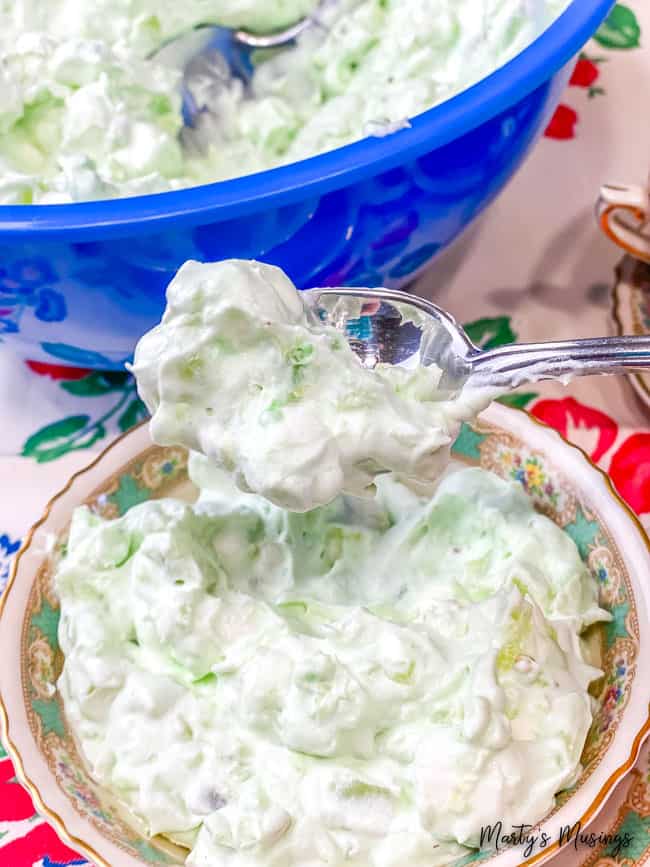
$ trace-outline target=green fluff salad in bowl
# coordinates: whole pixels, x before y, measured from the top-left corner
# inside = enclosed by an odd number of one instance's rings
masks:
[[[258,172],[301,160],[373,135],[384,136],[408,124],[409,119],[442,102],[489,75],[532,43],[565,9],[569,0],[347,0],[272,2],[265,0],[162,0],[0,0],[0,51],[3,57],[0,108],[0,204],[54,204],[142,195],[204,184]],[[221,56],[199,65],[196,74],[185,73],[185,53],[161,50],[203,24],[269,33],[309,16],[314,22],[290,46],[274,52],[254,51],[250,79],[234,74]],[[188,91],[199,110],[189,137],[184,126],[183,97]]]

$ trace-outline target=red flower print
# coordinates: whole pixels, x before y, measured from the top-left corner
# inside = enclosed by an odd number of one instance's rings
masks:
[[[603,88],[595,84],[599,78],[600,72],[599,68],[597,64],[603,62],[604,58],[591,58],[583,54],[579,59],[569,82],[571,86],[582,88],[586,90],[589,98],[606,93]]]
[[[578,116],[576,111],[570,107],[564,104],[560,104],[556,110],[545,132],[545,136],[551,138],[558,140],[566,140],[575,138],[575,126],[578,120]]]
[[[0,821],[18,821],[31,818],[36,812],[29,794],[15,778],[15,773],[12,763],[8,758],[0,762]]]
[[[48,376],[55,380],[63,380],[70,381],[79,380],[85,377],[91,372],[89,369],[64,365],[52,364],[44,362],[28,360],[26,363],[30,370],[40,376]]]
[[[571,85],[586,88],[590,88],[597,79],[599,75],[599,70],[595,63],[586,57],[581,57],[578,61],[569,83]]]
[[[627,438],[613,456],[610,466],[609,473],[618,491],[631,507],[639,514],[650,512],[650,433],[636,433]]]
[[[8,867],[14,867],[32,865],[47,858],[47,863],[66,865],[71,864],[84,864],[84,859],[58,839],[56,832],[44,821],[23,837],[13,841],[2,848],[2,864]]]
[[[569,440],[582,447],[588,452],[592,460],[598,462],[612,446],[618,434],[618,425],[613,419],[601,411],[580,403],[571,396],[560,400],[541,400],[534,405],[531,411],[533,415],[556,429]]]

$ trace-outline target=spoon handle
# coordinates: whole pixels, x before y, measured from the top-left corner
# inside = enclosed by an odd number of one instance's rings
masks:
[[[293,41],[307,29],[312,23],[312,18],[303,18],[295,24],[280,31],[268,34],[258,34],[244,30],[237,30],[233,31],[232,37],[236,43],[251,49],[267,49],[281,47]]]
[[[525,383],[551,379],[563,380],[575,376],[598,374],[612,374],[625,371],[650,370],[650,336],[622,336],[508,345],[485,351],[478,351],[470,360],[470,377],[475,384],[500,387],[515,387]]]

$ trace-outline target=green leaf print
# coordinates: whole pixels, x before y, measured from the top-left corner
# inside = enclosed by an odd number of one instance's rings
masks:
[[[498,399],[499,402],[507,406],[523,409],[540,395],[536,393],[530,392],[523,392],[521,393],[516,393],[505,395]]]
[[[86,415],[71,416],[54,423],[47,425],[28,438],[23,447],[22,456],[34,458],[38,463],[46,463],[57,459],[70,452],[89,448],[106,435],[106,431],[102,423],[90,424],[90,417]]]
[[[136,841],[132,844],[139,853],[148,863],[157,864],[172,864],[177,862],[173,861],[169,855],[153,847],[152,845],[145,841]]]
[[[84,430],[90,419],[88,415],[77,415],[68,417],[45,426],[29,437],[23,445],[22,456],[35,458],[39,463],[55,459],[70,450],[72,441],[76,434]]]
[[[43,729],[44,736],[52,732],[63,738],[65,734],[64,727],[59,707],[56,700],[46,701],[35,698],[32,702],[32,707],[34,711],[40,718]]]
[[[123,391],[129,374],[118,372],[114,373],[108,372],[107,373],[96,371],[86,376],[81,379],[62,382],[61,387],[72,395],[83,397],[95,397],[102,396],[117,391]]]
[[[116,491],[108,497],[108,500],[117,507],[119,515],[124,515],[130,508],[143,502],[150,498],[150,491],[145,487],[140,487],[132,475],[126,474],[120,478],[118,487]]]
[[[627,602],[612,606],[611,610],[612,620],[606,623],[606,642],[608,647],[612,647],[618,637],[627,638],[629,634],[626,622],[630,607]]]
[[[145,406],[139,399],[135,398],[127,407],[118,420],[118,426],[123,433],[136,425],[136,424],[147,416],[147,411]]]
[[[58,649],[58,628],[60,617],[60,610],[53,608],[44,597],[40,610],[32,616],[31,623],[35,627],[43,634],[52,650]]]
[[[485,317],[469,323],[464,326],[467,333],[470,338],[475,344],[483,349],[489,349],[515,342],[517,338],[515,333],[512,328],[510,317],[504,316],[498,317]]]
[[[43,463],[55,460],[70,452],[88,449],[107,436],[107,422],[115,424],[123,433],[147,415],[144,406],[138,399],[134,379],[125,371],[94,371],[78,380],[70,380],[60,383],[61,388],[78,398],[85,399],[109,398],[109,407],[104,401],[102,406],[103,412],[98,418],[87,414],[72,415],[45,426],[27,439],[23,446],[22,455]],[[114,396],[110,403],[110,395]]]
[[[630,811],[624,820],[617,832],[619,838],[629,842],[629,846],[621,847],[619,841],[613,841],[603,850],[601,858],[614,858],[619,861],[625,860],[628,864],[640,862],[642,857],[650,846],[650,817],[643,816],[634,811]]]
[[[565,531],[574,541],[579,551],[581,558],[586,561],[589,555],[590,548],[595,542],[599,533],[599,524],[595,521],[589,521],[579,505],[576,511],[576,516],[575,520],[564,527]]]
[[[452,867],[469,867],[469,865],[475,865],[493,856],[494,853],[490,851],[483,851],[480,850],[472,852],[452,863]]]
[[[463,423],[457,439],[451,449],[452,453],[461,455],[475,459],[480,459],[480,447],[483,441],[487,439],[487,435],[477,433],[468,423]]]
[[[632,49],[640,46],[640,40],[641,30],[634,12],[624,4],[618,3],[593,38],[601,45],[610,49]]]

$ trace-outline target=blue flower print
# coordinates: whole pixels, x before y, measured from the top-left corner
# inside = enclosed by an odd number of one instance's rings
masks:
[[[20,329],[20,320],[25,309],[32,308],[37,319],[46,322],[58,322],[66,318],[67,310],[63,295],[48,285],[57,280],[57,275],[48,261],[42,258],[25,260],[17,260],[0,269],[0,334],[17,333]]]
[[[9,576],[10,565],[14,555],[18,550],[20,546],[20,540],[12,541],[6,533],[0,536],[0,594],[4,590]]]
[[[19,331],[17,324],[10,319],[4,317],[9,315],[12,311],[6,311],[0,308],[0,335],[5,334],[16,333]]]
[[[71,861],[67,861],[63,862],[51,860],[47,855],[45,855],[42,862],[42,867],[76,867],[76,865],[87,865],[90,867],[85,859],[75,859]]]

